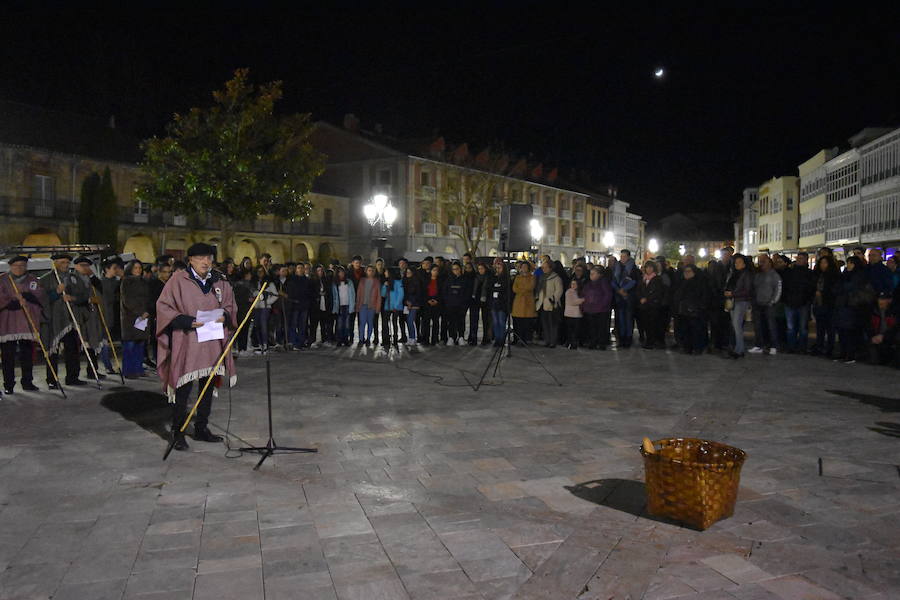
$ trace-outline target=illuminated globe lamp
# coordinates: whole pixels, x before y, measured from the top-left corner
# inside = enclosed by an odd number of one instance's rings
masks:
[[[708,253],[706,248],[702,247],[701,247],[698,252],[699,258],[703,258],[707,257]]]
[[[608,251],[615,246],[615,236],[613,232],[607,230],[604,234],[602,241],[604,245]]]
[[[364,216],[372,227],[379,225],[386,229],[390,228],[395,221],[398,215],[398,210],[391,204],[387,195],[383,194],[375,194],[371,202],[364,205],[363,210]]]
[[[536,219],[531,219],[529,223],[530,233],[532,240],[532,247],[536,250],[538,254],[542,251],[541,242],[544,232],[543,228],[540,221]]]
[[[659,252],[660,246],[658,240],[655,238],[651,238],[648,242],[647,248],[650,253],[655,256]]]

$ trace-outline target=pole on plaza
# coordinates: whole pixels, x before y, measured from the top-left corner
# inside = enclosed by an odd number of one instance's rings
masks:
[[[52,364],[39,332],[28,309],[27,304],[14,281],[11,274],[6,275],[10,283],[15,294],[18,298],[30,327],[40,347],[48,367],[64,399],[68,399],[60,381],[56,370]]]
[[[90,354],[89,350],[82,333],[70,303],[66,298],[66,292],[63,290],[62,298],[66,306],[74,328],[76,331],[88,363],[93,373],[98,389],[102,389],[98,373]],[[59,285],[63,284],[58,272],[54,264],[52,270]]]
[[[103,310],[99,301],[96,305],[97,306],[101,322],[111,349],[122,384],[125,385],[124,377],[121,364],[118,357],[112,337],[105,318]],[[92,290],[95,298],[101,301],[101,297],[97,293],[96,289],[92,285]]]
[[[262,286],[244,318],[235,331],[226,345],[222,353],[212,369],[198,397],[191,410],[180,429],[182,433],[186,430],[209,386],[216,376],[219,366],[221,365],[241,331],[251,316],[256,305],[262,296],[270,282],[263,282]],[[173,449],[175,442],[175,436],[173,435],[164,454],[163,459],[165,461]]]

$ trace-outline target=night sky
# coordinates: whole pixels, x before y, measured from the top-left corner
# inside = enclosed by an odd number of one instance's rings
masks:
[[[824,147],[848,145],[846,139],[866,125],[900,125],[900,36],[894,26],[897,10],[857,3],[829,13],[820,1],[808,9],[736,4],[717,11],[673,7],[622,12],[611,8],[574,10],[554,3],[463,4],[444,9],[422,4],[322,3],[320,9],[250,2],[201,12],[149,9],[124,15],[120,9],[96,11],[55,7],[6,8],[0,23],[0,98],[99,116],[116,115],[118,125],[142,138],[159,132],[172,113],[209,102],[209,92],[222,84],[236,67],[249,66],[255,81],[284,80],[286,96],[279,110],[311,112],[314,118],[340,123],[344,113],[355,112],[366,129],[381,122],[386,131],[412,136],[439,132],[450,142],[468,141],[474,149],[497,142],[566,173],[573,167],[620,188],[620,197],[649,220],[679,210],[733,211],[742,189],[774,175],[796,174],[796,166]],[[667,70],[663,80],[652,75],[659,65]]]

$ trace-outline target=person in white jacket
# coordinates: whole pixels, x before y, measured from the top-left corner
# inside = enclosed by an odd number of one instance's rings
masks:
[[[542,272],[538,287],[536,303],[536,308],[540,313],[541,324],[545,345],[550,348],[555,347],[558,339],[561,307],[562,307],[561,299],[564,292],[563,280],[558,271],[562,271],[561,264],[558,269],[546,258],[542,263]]]

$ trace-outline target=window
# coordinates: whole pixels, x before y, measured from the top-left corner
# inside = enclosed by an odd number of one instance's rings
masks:
[[[786,210],[790,211],[793,210],[793,206],[794,200],[792,196],[793,195],[788,195],[787,200],[786,206]]]
[[[32,181],[32,198],[40,200],[55,200],[55,178],[50,176],[42,175],[34,175]]]
[[[378,184],[387,186],[391,185],[391,171],[388,169],[381,169],[378,173]]]
[[[532,191],[529,191],[529,201],[532,205],[536,203],[536,193],[534,190],[530,190]]]
[[[420,175],[420,185],[423,187],[427,187],[431,185],[430,172],[426,171],[422,171]]]
[[[786,239],[791,240],[793,239],[793,222],[789,220],[787,221],[786,222]]]

